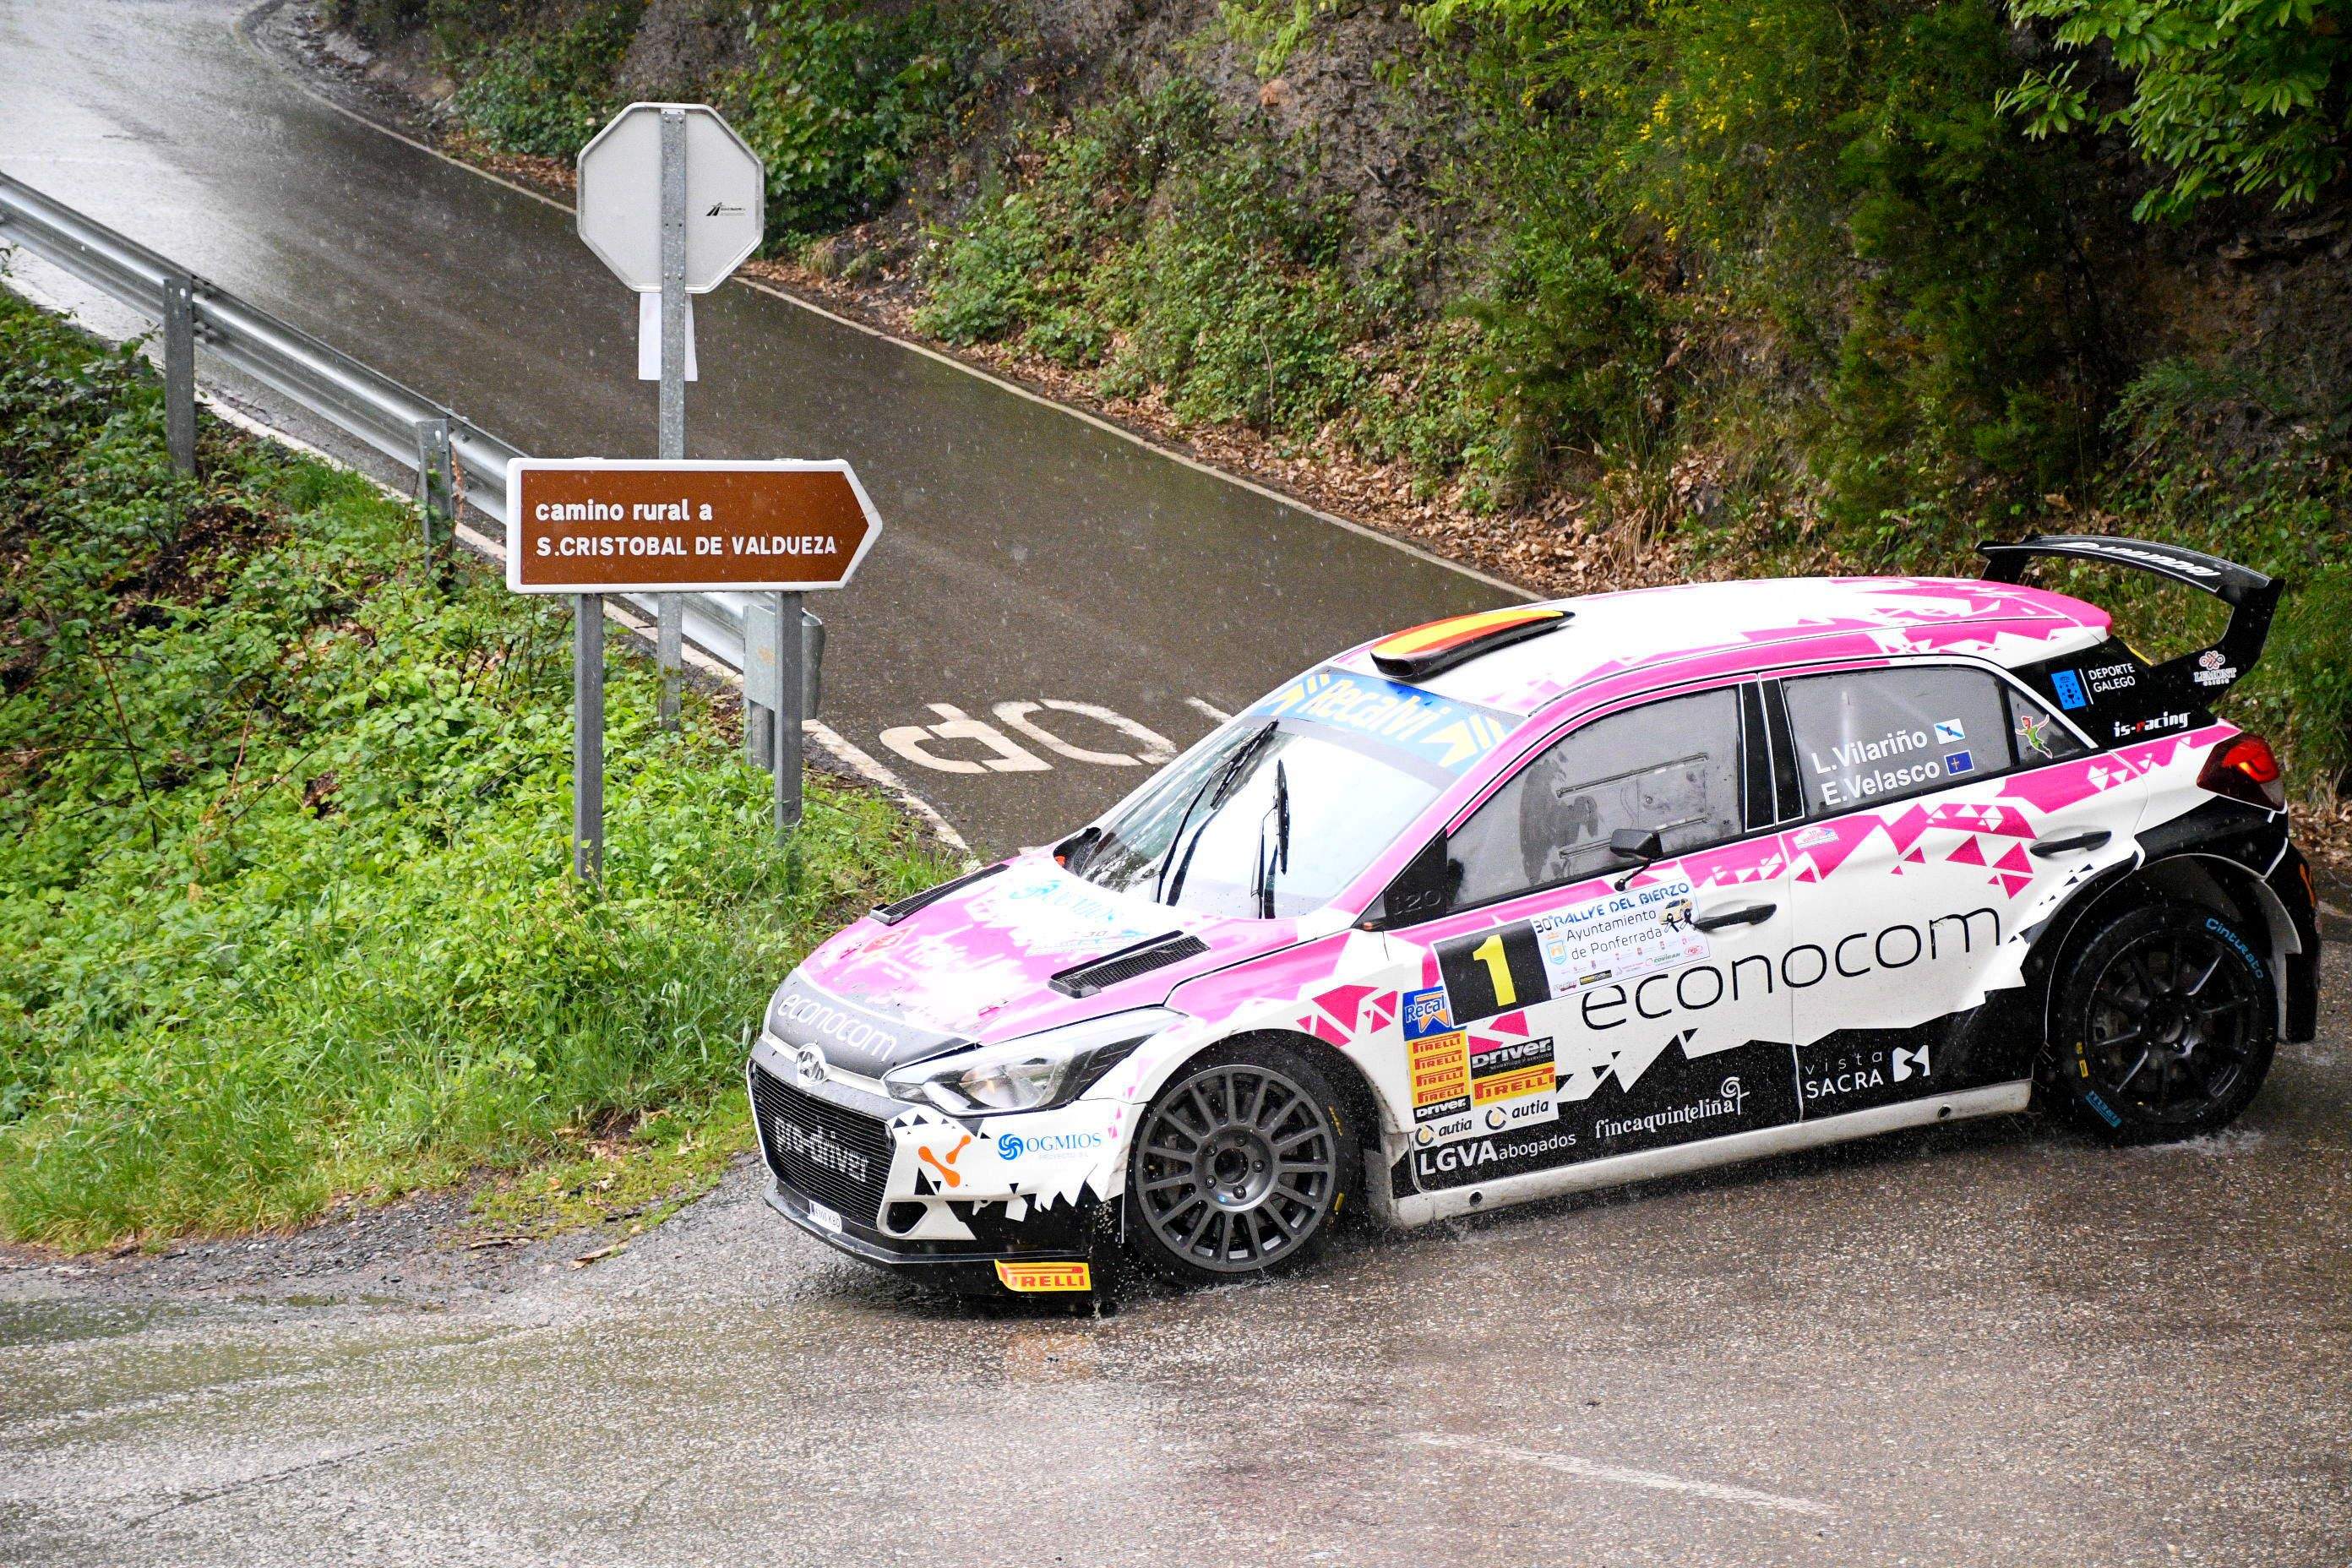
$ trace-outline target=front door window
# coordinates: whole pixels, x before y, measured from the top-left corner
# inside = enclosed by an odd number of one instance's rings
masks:
[[[1745,837],[1738,689],[1727,687],[1624,710],[1581,725],[1529,762],[1452,835],[1447,847],[1461,873],[1454,913],[1391,935],[1438,983],[1406,997],[1404,1026],[1417,1176],[1424,1187],[1445,1187],[1785,1121],[1796,1115],[1789,1071],[1789,1003],[1770,959],[1785,890],[1775,837]],[[1608,851],[1610,833],[1622,827],[1658,832],[1667,858],[1638,870]]]

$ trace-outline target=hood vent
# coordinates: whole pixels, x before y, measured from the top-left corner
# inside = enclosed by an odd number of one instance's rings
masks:
[[[1149,972],[1208,952],[1207,944],[1194,935],[1171,931],[1053,974],[1047,982],[1051,989],[1074,999],[1090,996],[1108,987]]]
[[[877,907],[871,911],[871,918],[885,925],[895,925],[945,896],[1004,870],[1007,863],[1002,862],[955,879],[892,903]]]

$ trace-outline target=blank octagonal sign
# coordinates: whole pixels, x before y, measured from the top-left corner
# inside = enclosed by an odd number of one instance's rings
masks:
[[[578,154],[577,228],[583,239],[627,287],[643,293],[660,289],[660,127],[663,110],[682,110],[686,127],[687,202],[686,287],[690,293],[707,292],[722,281],[761,244],[764,222],[764,171],[761,163],[716,110],[705,105],[639,102],[622,110]]]

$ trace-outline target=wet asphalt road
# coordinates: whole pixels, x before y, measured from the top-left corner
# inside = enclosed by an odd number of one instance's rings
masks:
[[[2336,948],[2322,1040],[2289,1048],[2240,1128],[2191,1146],[2117,1154],[2031,1119],[1954,1128],[1395,1237],[1359,1236],[1304,1279],[1133,1303],[1107,1320],[958,1311],[835,1257],[761,1210],[748,1170],[683,1218],[587,1269],[523,1268],[514,1289],[429,1291],[362,1269],[304,1285],[106,1286],[39,1267],[0,1268],[0,1561],[37,1563],[2352,1563],[2352,1038]],[[1206,724],[1187,697],[1230,707],[1322,648],[1394,623],[1495,601],[1496,590],[1304,516],[776,300],[733,289],[706,302],[692,428],[699,453],[843,452],[857,460],[893,526],[863,580],[836,605],[832,718],[991,847],[1031,839],[1116,795],[1138,772],[1068,762],[1028,773],[931,773],[882,743],[883,730],[1045,697],[1102,703],[1181,741]],[[299,93],[228,33],[234,4],[0,4],[0,165],[317,330],[540,451],[645,450],[653,394],[627,381],[628,305],[572,237],[564,216],[358,127]]]
[[[2287,1047],[2250,1115],[2219,1139],[2122,1153],[2023,1117],[1885,1139],[1580,1203],[1554,1203],[1400,1236],[1358,1236],[1302,1279],[1132,1301],[1109,1319],[977,1314],[916,1295],[784,1227],[759,1205],[747,1171],[690,1214],[591,1269],[531,1272],[512,1294],[461,1293],[453,1305],[89,1293],[45,1271],[0,1272],[0,1559],[49,1564],[500,1563],[1517,1564],[2343,1564],[2352,1560],[2352,1022],[2337,987],[2318,1044]]]
[[[1181,746],[1211,725],[1195,700],[1229,711],[1318,658],[1386,629],[1512,599],[1500,586],[1196,469],[933,359],[737,283],[697,301],[701,381],[688,389],[688,452],[695,457],[849,457],[885,518],[887,531],[851,587],[815,605],[830,624],[824,719],[940,807],[983,853],[1035,842],[1081,823],[1135,786],[1144,768],[1075,760],[993,716],[998,703],[1076,702],[1107,708]],[[433,157],[321,104],[235,29],[253,0],[0,0],[0,168],[294,322],[540,455],[652,456],[656,388],[635,380],[635,303],[576,237],[570,214]],[[1052,709],[1023,714],[1077,751],[1133,756],[1139,743],[1092,716]],[[952,721],[936,704],[996,728],[1012,748],[904,732]],[[58,296],[89,297],[52,269],[28,263],[26,276]],[[274,37],[268,16],[246,30]]]

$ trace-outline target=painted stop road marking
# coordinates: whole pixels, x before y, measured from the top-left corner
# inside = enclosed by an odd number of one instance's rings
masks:
[[[1155,767],[1172,760],[1180,750],[1174,742],[1139,721],[1101,704],[1054,699],[1003,700],[993,705],[988,718],[977,718],[951,703],[929,702],[934,721],[895,726],[879,731],[879,742],[898,756],[929,771],[965,775],[1051,771],[1055,760],[1107,767]],[[1219,711],[1204,702],[1191,704],[1208,714]]]

